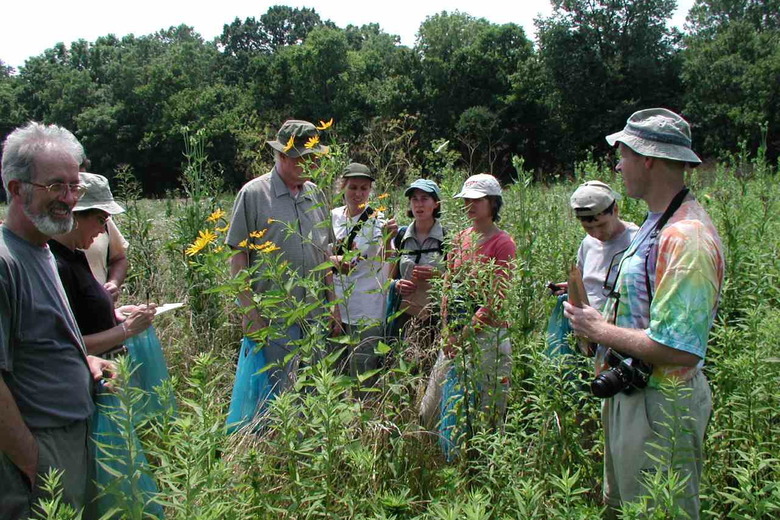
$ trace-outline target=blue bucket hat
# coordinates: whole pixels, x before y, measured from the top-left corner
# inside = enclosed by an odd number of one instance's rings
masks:
[[[426,179],[417,179],[408,186],[404,192],[404,196],[410,197],[412,193],[415,189],[421,190],[434,196],[437,201],[441,200],[441,194],[440,189],[434,181]]]

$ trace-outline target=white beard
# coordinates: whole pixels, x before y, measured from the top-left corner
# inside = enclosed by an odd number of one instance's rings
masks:
[[[32,197],[30,193],[24,195],[22,208],[25,215],[33,224],[40,233],[50,237],[70,232],[74,227],[74,219],[71,212],[67,219],[55,219],[45,213],[41,214],[36,214],[31,211],[30,206]]]

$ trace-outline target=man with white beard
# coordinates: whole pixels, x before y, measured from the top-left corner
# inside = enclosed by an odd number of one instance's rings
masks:
[[[41,476],[52,468],[62,471],[61,485],[64,501],[79,510],[86,504],[89,469],[88,442],[88,419],[93,414],[92,385],[112,364],[99,358],[87,355],[82,336],[69,306],[47,242],[52,236],[70,231],[73,225],[72,209],[85,189],[79,182],[79,166],[84,154],[82,146],[74,136],[64,128],[32,122],[13,131],[3,143],[2,177],[9,204],[6,220],[0,228],[0,483],[0,510],[5,518],[25,518],[39,513],[34,504],[42,497]]]

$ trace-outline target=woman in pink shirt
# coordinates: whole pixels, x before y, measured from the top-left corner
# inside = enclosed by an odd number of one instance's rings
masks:
[[[463,199],[466,212],[472,225],[455,236],[448,258],[448,268],[444,282],[444,297],[442,303],[442,317],[445,328],[444,347],[433,370],[421,408],[421,417],[424,425],[431,426],[442,416],[441,410],[449,404],[442,401],[442,388],[454,359],[459,354],[463,355],[462,361],[456,362],[460,391],[469,396],[469,402],[461,404],[478,411],[490,426],[497,427],[503,422],[512,367],[511,348],[507,331],[506,319],[502,318],[501,308],[516,252],[516,246],[511,236],[496,225],[503,202],[501,188],[494,176],[487,174],[478,174],[467,179],[462,189],[455,197]]]

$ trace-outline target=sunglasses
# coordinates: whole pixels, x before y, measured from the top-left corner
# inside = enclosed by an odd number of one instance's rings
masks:
[[[576,218],[580,220],[580,222],[585,222],[589,223],[597,221],[602,215],[611,214],[615,205],[615,201],[613,201],[606,209],[598,214],[594,215],[580,216],[582,215],[576,215]],[[589,208],[576,208],[575,211],[579,210],[583,211]]]

